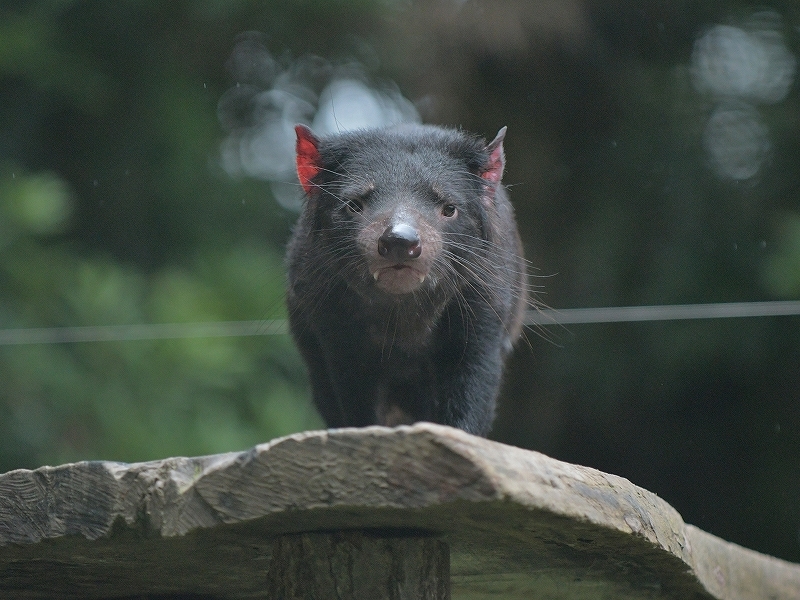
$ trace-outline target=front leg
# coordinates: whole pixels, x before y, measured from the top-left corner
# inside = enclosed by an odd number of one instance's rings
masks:
[[[451,378],[440,387],[440,396],[443,400],[442,405],[441,422],[479,436],[485,436],[489,433],[495,414],[496,402],[500,387],[502,372],[502,364],[499,358],[482,355],[459,365]]]
[[[341,399],[334,389],[323,351],[315,334],[306,326],[293,326],[294,337],[308,370],[314,404],[328,427],[342,427],[347,425],[347,414]]]
[[[436,420],[441,423],[462,429],[475,435],[486,436],[490,430],[495,414],[496,401],[500,388],[504,364],[503,329],[493,312],[487,310],[485,314],[473,313],[473,321],[460,321],[452,315],[447,321],[454,325],[449,328],[447,338],[441,347],[441,355],[438,360],[437,394],[438,402]]]
[[[356,336],[343,335],[339,332],[327,330],[315,337],[316,350],[313,363],[309,360],[315,402],[329,427],[359,427],[377,424],[376,403],[378,395],[379,359],[366,344]]]

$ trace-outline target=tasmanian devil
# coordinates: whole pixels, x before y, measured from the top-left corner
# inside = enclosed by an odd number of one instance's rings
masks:
[[[288,303],[290,328],[309,370],[315,403],[329,427],[402,424],[425,420],[454,426],[484,436],[492,424],[505,359],[521,332],[527,289],[525,262],[511,204],[501,182],[504,166],[504,127],[491,143],[458,130],[418,125],[403,125],[317,137],[308,127],[296,125],[296,169],[307,198],[288,248]]]

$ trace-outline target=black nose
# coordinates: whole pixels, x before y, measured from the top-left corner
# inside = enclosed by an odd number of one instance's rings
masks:
[[[399,224],[388,227],[379,238],[378,243],[378,251],[381,256],[400,262],[418,258],[421,253],[421,245],[419,235],[416,229],[409,225],[405,224]]]

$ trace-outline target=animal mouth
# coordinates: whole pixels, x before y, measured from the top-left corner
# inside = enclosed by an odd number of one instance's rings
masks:
[[[403,294],[412,292],[421,286],[427,277],[427,273],[405,264],[401,263],[387,266],[374,270],[372,274],[377,286],[384,291],[395,294]]]

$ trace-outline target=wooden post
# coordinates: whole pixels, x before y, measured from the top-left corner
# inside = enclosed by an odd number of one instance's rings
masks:
[[[449,550],[446,543],[433,537],[405,536],[384,532],[342,531],[326,533],[307,533],[281,536],[273,543],[272,558],[268,573],[267,597],[289,600],[303,600],[311,598],[346,598],[350,600],[450,600]]]

